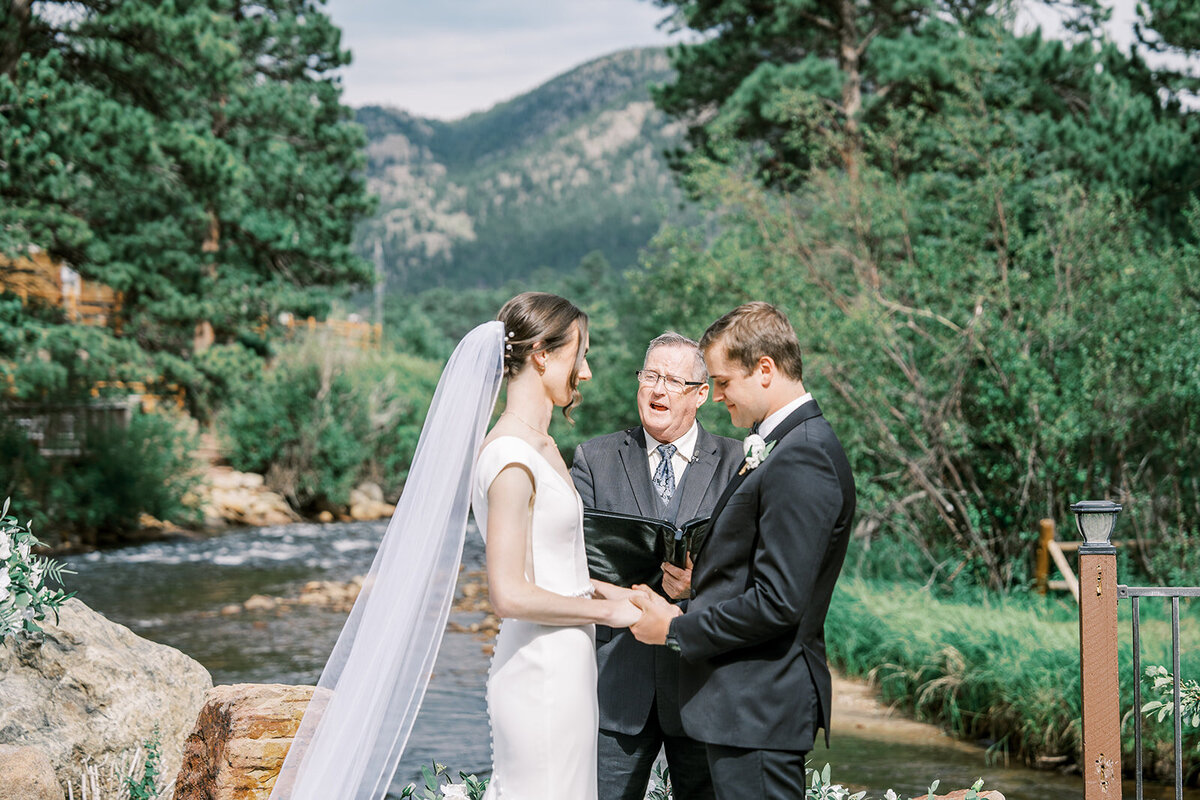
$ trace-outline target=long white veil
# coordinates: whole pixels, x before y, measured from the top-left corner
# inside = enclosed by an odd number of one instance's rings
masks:
[[[406,485],[360,593],[333,650],[271,794],[270,800],[377,800],[385,795],[409,736],[429,680],[446,625],[461,558],[476,457],[497,397],[503,373],[504,325],[495,320],[476,327],[462,339],[444,369],[422,431]]]

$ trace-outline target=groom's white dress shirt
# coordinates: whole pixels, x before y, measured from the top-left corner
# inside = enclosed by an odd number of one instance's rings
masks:
[[[772,430],[776,427],[794,411],[805,403],[813,399],[811,393],[808,392],[795,399],[765,418],[759,425],[757,433],[764,439],[768,437]]]
[[[694,421],[689,430],[673,442],[667,443],[657,441],[649,433],[645,431],[650,474],[654,475],[661,460],[661,455],[656,448],[663,444],[675,444],[676,450],[672,458],[673,475],[676,487],[681,479],[683,472],[692,461],[698,436],[698,424]]]

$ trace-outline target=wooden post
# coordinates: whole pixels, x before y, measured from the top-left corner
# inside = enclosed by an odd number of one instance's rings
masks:
[[[1046,595],[1048,590],[1049,568],[1050,555],[1049,550],[1049,543],[1055,539],[1055,522],[1050,519],[1042,519],[1039,523],[1039,544],[1036,555],[1035,574],[1036,588],[1039,594]]]
[[[1084,800],[1120,800],[1122,793],[1121,779],[1120,722],[1118,667],[1117,588],[1115,548],[1110,544],[1082,543],[1079,549],[1079,600],[1082,712]]]

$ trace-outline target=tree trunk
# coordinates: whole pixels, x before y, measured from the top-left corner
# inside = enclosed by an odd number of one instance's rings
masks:
[[[24,50],[24,43],[29,25],[32,0],[11,0],[4,22],[0,26],[0,73],[11,76],[15,74],[17,64]]]
[[[861,153],[861,138],[857,116],[862,106],[862,78],[860,70],[860,62],[858,22],[854,0],[840,0],[838,10],[839,66],[845,77],[842,89],[842,109],[845,116],[846,141],[842,154],[849,177],[856,182],[859,175],[859,164]]]

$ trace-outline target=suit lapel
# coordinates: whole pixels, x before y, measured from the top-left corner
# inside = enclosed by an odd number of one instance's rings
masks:
[[[649,471],[644,432],[641,427],[628,430],[626,438],[619,451],[620,457],[636,503],[641,516],[656,518],[660,516],[655,498],[651,494],[651,478]]]
[[[700,507],[708,491],[719,462],[718,450],[713,436],[699,426],[697,439],[692,461],[683,473],[682,494],[676,519],[681,523],[694,519],[698,515]]]

